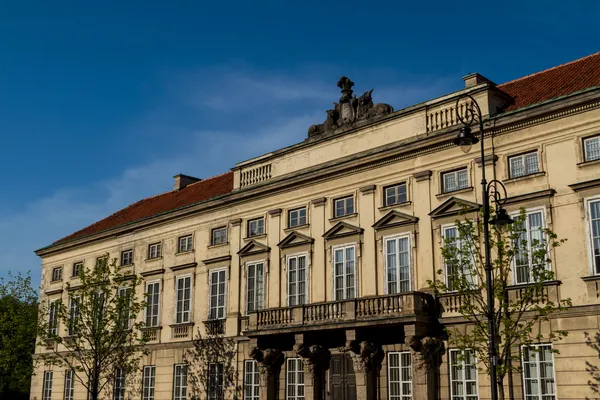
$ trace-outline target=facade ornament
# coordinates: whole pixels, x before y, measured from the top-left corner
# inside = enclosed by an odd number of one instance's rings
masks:
[[[279,373],[280,368],[284,361],[284,354],[280,350],[276,349],[268,349],[262,350],[254,346],[250,351],[250,357],[256,361],[257,361],[261,375],[264,377],[275,375]]]
[[[329,350],[320,345],[316,345],[308,346],[303,343],[299,344],[296,344],[293,349],[296,354],[303,359],[304,364],[306,365],[310,373],[313,374],[317,371],[318,367],[322,367],[326,366],[331,355]]]
[[[338,348],[339,351],[346,352],[349,354],[352,360],[355,373],[367,373],[374,369],[382,360],[383,356],[383,353],[381,349],[373,343],[365,341],[350,340],[346,342],[346,346]]]
[[[426,337],[420,338],[416,336],[408,336],[406,342],[415,353],[417,358],[417,369],[424,369],[428,371],[436,368],[441,362],[441,357],[446,349],[443,342],[441,339],[433,337]]]
[[[352,88],[355,84],[348,77],[342,76],[336,85],[341,89],[341,96],[338,104],[334,102],[334,108],[326,111],[327,117],[325,121],[321,124],[310,126],[308,130],[308,136],[311,137],[335,131],[340,128],[351,128],[357,121],[375,120],[380,118],[393,112],[393,107],[387,104],[381,103],[374,104],[372,98],[373,89],[366,92],[358,98],[354,95]]]

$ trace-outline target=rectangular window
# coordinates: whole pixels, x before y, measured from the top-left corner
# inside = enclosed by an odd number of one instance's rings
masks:
[[[476,358],[474,352],[470,350],[461,351],[453,348],[450,352],[450,372],[451,394],[452,400],[478,400],[477,365]]]
[[[142,400],[154,400],[155,388],[155,378],[156,366],[144,366],[143,372],[142,393]]]
[[[190,321],[191,307],[191,292],[192,276],[186,276],[184,277],[178,277],[176,283],[176,314],[175,323],[186,323]]]
[[[247,313],[262,309],[264,305],[264,264],[262,263],[247,264],[246,283],[246,311]]]
[[[334,216],[335,218],[344,216],[354,214],[354,196],[349,196],[347,197],[341,198],[334,200]]]
[[[600,159],[600,136],[596,136],[590,138],[584,139],[584,157],[585,161],[592,161]]]
[[[447,286],[450,291],[458,289],[456,281],[464,277],[468,283],[474,283],[476,278],[473,273],[472,269],[472,265],[468,260],[463,260],[463,252],[471,253],[471,244],[466,239],[459,237],[459,232],[457,226],[452,226],[443,228],[443,237],[445,244],[456,248],[456,256],[454,260],[443,260]],[[466,250],[468,246],[470,250]]]
[[[173,400],[186,400],[187,396],[187,384],[188,366],[185,364],[175,364],[174,367],[174,377],[173,386],[174,384],[173,393]]]
[[[65,371],[64,395],[64,400],[74,400],[74,391],[75,375],[75,371],[71,369]]]
[[[208,370],[208,400],[224,400],[224,374],[223,369],[224,367],[222,363],[210,363]]]
[[[307,255],[305,254],[290,256],[287,259],[287,280],[288,284],[287,288],[288,306],[292,307],[294,306],[306,304],[307,300]]]
[[[148,247],[148,259],[156,259],[161,257],[161,243],[153,243],[155,244],[150,244]]]
[[[49,336],[56,336],[58,333],[58,315],[60,303],[59,304],[60,300],[54,300],[49,303],[48,324],[48,332]]]
[[[385,265],[386,269],[385,274],[387,294],[393,294],[411,291],[410,254],[410,243],[408,235],[403,237],[389,238],[385,238]]]
[[[185,235],[187,236],[180,237],[178,241],[178,252],[188,252],[193,250],[193,239],[192,235]]]
[[[76,335],[79,319],[80,312],[79,309],[79,297],[75,296],[70,296],[69,313],[69,317],[68,336],[72,336]]]
[[[211,245],[216,245],[220,244],[227,243],[227,228],[225,227],[218,227],[220,228],[216,228],[212,229],[211,240]]]
[[[72,276],[74,277],[79,277],[83,268],[83,262],[77,262],[73,264],[73,271]]]
[[[466,188],[468,187],[468,174],[467,167],[459,170],[448,172],[442,174],[442,182],[443,186],[442,188],[444,193],[451,192]]]
[[[53,372],[51,371],[45,371],[44,374],[43,383],[43,387],[42,400],[51,400],[52,394],[52,386]]]
[[[388,206],[407,202],[407,188],[406,183],[402,183],[390,186],[384,188],[384,206]]]
[[[247,236],[249,237],[256,236],[264,234],[264,218],[260,217],[262,218],[259,218],[248,221],[248,229]]]
[[[288,358],[286,366],[286,385],[287,383],[286,398],[288,400],[303,400],[305,396],[304,391],[304,366],[303,362],[301,358]]]
[[[521,284],[532,283],[538,279],[534,275],[534,258],[533,253],[544,247],[544,219],[542,210],[538,210],[531,212],[527,212],[521,227],[520,225],[515,227],[522,230],[515,246],[518,252],[515,255],[515,278],[516,284]]]
[[[290,228],[298,226],[306,225],[307,223],[307,209],[304,207],[288,211],[288,227]]]
[[[592,263],[594,272],[596,275],[600,274],[600,199],[592,201],[588,201],[588,216],[590,239],[590,245],[592,253]]]
[[[126,302],[120,310],[122,314],[121,317],[122,325],[123,329],[127,330],[131,328],[131,322],[130,307],[132,299],[133,289],[130,287],[121,287],[118,292],[119,300]]]
[[[210,276],[210,285],[209,316],[210,320],[226,319],[226,270],[218,270],[216,271],[211,271]]]
[[[388,380],[389,400],[412,400],[412,364],[411,353],[407,351],[408,352],[392,352],[388,353]]]
[[[244,365],[244,400],[259,400],[259,389],[260,385],[258,363],[254,360],[245,360]]]
[[[526,400],[556,400],[554,365],[552,347],[549,343],[522,348],[522,364],[524,391]]]
[[[53,282],[62,280],[62,267],[57,267],[52,269],[52,280]]]
[[[134,250],[130,249],[121,252],[121,261],[120,265],[123,266],[128,266],[133,264],[133,251]]]
[[[515,156],[513,156],[508,158],[509,166],[509,177],[512,178],[533,174],[539,172],[539,168],[538,153],[535,151],[524,154]]]
[[[333,248],[334,278],[334,286],[335,300],[342,300],[355,298],[355,275],[355,248],[353,244],[349,246]]]
[[[159,319],[160,297],[160,282],[155,282],[151,283],[148,283],[146,287],[146,303],[147,301],[146,310],[146,327],[155,327],[159,325]]]
[[[122,368],[115,368],[114,383],[113,400],[125,400],[125,382],[126,384],[125,375],[125,370]]]

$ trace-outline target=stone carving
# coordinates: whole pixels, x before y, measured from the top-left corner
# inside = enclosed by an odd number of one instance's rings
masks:
[[[352,360],[355,373],[363,372],[364,373],[368,373],[382,361],[383,356],[383,352],[379,347],[372,343],[365,341],[358,342],[357,340],[347,341],[346,346],[338,349],[343,352],[347,352],[350,356]]]
[[[416,353],[417,359],[417,368],[429,371],[437,367],[441,362],[441,357],[445,350],[444,342],[441,339],[433,337],[428,337],[420,338],[416,336],[410,336],[406,338],[406,342],[412,350]]]
[[[348,77],[342,76],[336,85],[341,89],[341,96],[338,104],[334,102],[334,108],[326,111],[327,117],[325,121],[321,124],[309,126],[308,133],[309,137],[332,132],[340,128],[349,128],[359,121],[371,119],[377,119],[393,112],[393,108],[390,105],[382,103],[374,104],[372,97],[373,88],[366,92],[358,98],[354,95],[352,88],[355,84]]]
[[[280,368],[284,361],[284,354],[280,350],[276,349],[268,349],[262,350],[254,346],[250,351],[250,357],[257,361],[261,375],[265,376],[269,376],[278,373]]]
[[[327,349],[319,345],[306,346],[303,342],[300,344],[296,344],[293,349],[296,354],[303,359],[304,364],[307,366],[310,373],[314,373],[318,365],[325,367],[328,363],[330,355],[330,351]]]

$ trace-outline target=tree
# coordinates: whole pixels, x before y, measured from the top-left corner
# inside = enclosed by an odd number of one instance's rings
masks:
[[[492,253],[493,296],[494,300],[493,324],[497,333],[496,347],[497,361],[497,381],[500,400],[505,398],[504,380],[508,375],[509,398],[513,399],[512,382],[512,372],[521,372],[520,352],[514,350],[520,346],[528,347],[541,341],[557,341],[567,335],[567,331],[557,330],[543,333],[540,327],[552,314],[565,309],[571,305],[570,299],[556,301],[550,296],[545,284],[555,278],[550,266],[552,250],[562,244],[567,239],[558,239],[556,234],[542,226],[541,218],[533,218],[523,210],[512,225],[503,228],[490,226],[490,246]],[[437,273],[443,278],[428,282],[437,295],[455,291],[460,298],[457,312],[468,322],[462,329],[455,327],[446,330],[451,346],[460,350],[458,362],[475,355],[489,375],[491,368],[489,357],[489,337],[486,283],[483,253],[483,221],[465,218],[456,222],[456,228],[445,236],[442,248],[444,268]],[[510,288],[517,278],[520,284],[518,289]]]
[[[30,382],[34,364],[32,358],[35,349],[37,322],[38,296],[31,283],[29,272],[25,275],[20,274],[14,275],[9,274],[9,279],[0,278],[0,398],[23,399],[29,399]]]
[[[69,300],[67,305],[60,301],[42,303],[43,311],[39,320],[39,331],[40,345],[52,350],[39,355],[46,364],[62,367],[69,371],[73,371],[74,378],[85,387],[91,400],[97,400],[102,392],[112,386],[124,393],[125,382],[132,382],[140,368],[139,363],[141,356],[146,353],[143,347],[147,340],[139,331],[145,325],[136,318],[145,306],[145,301],[138,299],[136,292],[142,281],[135,275],[123,275],[116,265],[116,259],[109,263],[108,255],[98,259],[94,269],[83,268],[80,272],[80,284],[76,286],[66,285]],[[58,328],[64,326],[64,333]]]

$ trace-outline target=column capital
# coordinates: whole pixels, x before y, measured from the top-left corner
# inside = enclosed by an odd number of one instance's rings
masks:
[[[319,366],[323,366],[328,363],[331,354],[329,350],[320,345],[316,345],[308,346],[303,343],[297,343],[293,349],[296,354],[303,359],[304,364],[306,365],[308,369],[311,374],[315,374]]]
[[[348,353],[352,360],[355,373],[368,373],[376,367],[378,367],[383,358],[383,352],[380,347],[370,342],[354,340],[348,340],[345,347],[338,348],[339,350]]]
[[[441,360],[441,356],[444,352],[445,348],[444,343],[441,339],[434,337],[407,336],[405,342],[413,351],[417,359],[418,364],[416,368],[428,370],[435,369],[439,364]]]
[[[255,347],[250,350],[250,357],[258,362],[259,368],[261,374],[267,376],[274,375],[279,373],[280,368],[284,361],[284,354],[280,350],[276,349],[268,349],[262,350],[256,347]]]

